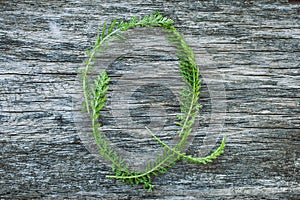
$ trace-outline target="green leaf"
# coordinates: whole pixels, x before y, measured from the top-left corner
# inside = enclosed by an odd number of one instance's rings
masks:
[[[86,52],[89,57],[85,62],[85,69],[81,70],[81,75],[84,93],[86,111],[91,114],[93,134],[101,155],[112,162],[112,170],[116,174],[107,178],[116,178],[123,182],[131,184],[143,184],[150,192],[154,187],[151,176],[157,176],[161,173],[165,173],[167,169],[173,166],[180,158],[192,162],[205,164],[212,161],[224,152],[225,144],[225,140],[223,140],[221,146],[214,152],[210,155],[204,158],[194,158],[185,154],[181,151],[184,146],[187,139],[191,132],[196,117],[201,106],[198,102],[201,87],[199,77],[199,70],[195,63],[193,50],[188,45],[182,36],[173,25],[173,21],[156,11],[151,15],[140,18],[132,17],[129,22],[113,20],[108,29],[106,21],[103,25],[102,33],[99,28],[96,42],[93,49]],[[109,90],[109,86],[110,79],[105,71],[101,72],[94,82],[89,81],[89,73],[92,71],[94,58],[97,53],[107,50],[109,47],[104,45],[104,43],[120,37],[120,32],[137,26],[146,27],[164,27],[168,34],[167,37],[172,45],[176,45],[180,68],[180,73],[184,82],[188,85],[183,88],[180,94],[180,105],[181,115],[178,115],[179,122],[175,122],[182,128],[179,132],[180,141],[175,147],[170,147],[164,143],[152,133],[151,133],[155,140],[159,142],[163,148],[163,153],[158,155],[156,160],[149,162],[144,172],[139,172],[131,171],[128,163],[124,162],[104,138],[98,129],[100,125],[98,122],[107,99],[106,95]]]
[[[108,30],[108,35],[111,34],[117,22],[117,19],[114,19]]]
[[[106,31],[107,23],[105,22],[103,26],[102,31],[101,40],[105,40],[104,39],[106,35],[105,33]]]

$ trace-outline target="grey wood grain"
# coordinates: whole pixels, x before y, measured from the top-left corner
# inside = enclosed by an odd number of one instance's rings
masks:
[[[0,179],[0,199],[205,199],[297,199],[300,195],[300,148],[299,97],[300,79],[300,45],[299,4],[290,4],[287,0],[275,1],[145,1],[135,0],[127,2],[117,1],[11,1],[1,0],[0,5],[0,123],[1,144]],[[203,107],[198,118],[198,127],[192,143],[187,150],[189,154],[200,155],[205,153],[205,146],[211,144],[209,138],[218,139],[218,136],[207,132],[209,126],[220,123],[212,114],[214,108],[212,96],[213,92],[222,94],[221,90],[210,90],[224,84],[226,99],[218,99],[226,105],[225,111],[220,110],[219,116],[226,115],[222,133],[227,135],[228,142],[224,155],[210,165],[198,165],[181,162],[174,166],[169,172],[154,179],[154,184],[158,186],[152,193],[148,193],[141,187],[133,187],[104,177],[111,172],[109,165],[89,151],[87,145],[79,133],[86,127],[78,127],[78,102],[73,98],[81,94],[77,73],[85,58],[85,50],[91,48],[96,36],[98,26],[115,18],[128,19],[132,16],[141,16],[151,14],[155,9],[173,19],[176,27],[184,36],[195,52],[203,77],[203,85],[200,98]],[[172,132],[178,128],[171,123],[178,111],[178,101],[168,102],[167,96],[172,97],[181,86],[180,77],[176,70],[177,62],[174,50],[161,38],[161,34],[154,34],[147,39],[154,43],[144,42],[140,50],[148,53],[142,56],[127,55],[122,59],[111,64],[110,71],[113,80],[110,99],[103,121],[106,126],[106,135],[114,146],[124,151],[140,153],[143,151],[148,152],[160,146],[144,134],[136,136],[125,132],[137,129],[142,130],[144,125],[154,125],[162,119],[170,119],[163,124],[166,132],[159,132],[161,138],[172,144]],[[131,82],[144,87],[136,91],[129,102],[133,109],[126,109],[136,124],[123,126],[115,122],[126,122],[122,116],[112,116],[112,110],[123,112],[122,107],[113,107],[113,105],[127,105],[129,101],[116,98],[126,95],[126,89],[120,89],[119,84],[129,85],[129,79],[120,79],[120,73],[129,69],[133,71],[132,66],[136,66],[138,71],[149,70],[148,66],[159,66],[148,79],[158,85],[145,86],[145,79],[137,78]],[[161,85],[167,82],[174,86],[167,89]],[[164,109],[162,114],[152,104]],[[216,131],[220,128],[214,125],[212,131]],[[123,95],[112,96],[118,92]],[[105,63],[104,58],[98,60]],[[208,149],[216,148],[217,144]]]

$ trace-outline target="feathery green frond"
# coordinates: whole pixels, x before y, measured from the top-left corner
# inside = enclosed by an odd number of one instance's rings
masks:
[[[152,183],[152,178],[166,172],[170,168],[180,159],[187,160],[191,162],[202,163],[204,164],[211,161],[216,158],[222,153],[225,146],[225,136],[223,139],[221,146],[214,152],[210,155],[204,158],[195,158],[188,156],[181,152],[192,130],[198,111],[201,106],[198,102],[201,87],[199,77],[199,70],[195,62],[193,51],[188,45],[182,36],[173,25],[173,21],[157,12],[155,12],[151,15],[139,18],[133,17],[127,22],[120,20],[115,20],[109,25],[104,23],[101,32],[99,28],[96,41],[92,50],[86,51],[88,58],[85,62],[85,67],[81,73],[85,102],[85,110],[91,115],[93,134],[99,150],[99,154],[101,155],[112,163],[112,171],[116,174],[107,176],[109,178],[114,178],[129,184],[143,184],[150,192],[155,187]],[[131,171],[129,164],[124,162],[105,139],[99,129],[101,125],[98,121],[99,117],[107,99],[106,94],[109,88],[108,86],[110,79],[105,71],[101,72],[99,76],[91,84],[89,74],[93,67],[93,63],[95,55],[102,50],[109,48],[103,44],[106,42],[120,38],[120,33],[134,27],[161,27],[168,31],[168,38],[170,43],[176,46],[179,60],[180,72],[183,80],[187,85],[182,90],[180,94],[180,103],[181,113],[178,117],[178,122],[175,123],[182,128],[179,132],[180,142],[173,148],[167,145],[160,140],[148,129],[153,138],[157,140],[163,147],[163,153],[157,157],[155,161],[149,162],[144,172],[139,172]]]
[[[207,163],[211,162],[223,153],[224,153],[224,149],[226,144],[226,136],[224,136],[220,145],[214,152],[207,156],[203,158],[195,158],[189,155],[187,157],[186,153],[183,153],[178,150],[179,148],[175,146],[174,148],[173,148],[169,146],[158,138],[150,129],[146,127],[147,130],[155,140],[165,148],[169,149],[168,150],[173,152],[179,156],[178,160],[179,159],[186,160],[195,163],[207,164]]]
[[[177,161],[177,157],[176,152],[173,152],[166,148],[165,148],[162,155],[158,156],[155,162],[150,161],[147,166],[145,172],[141,173],[134,172],[130,173],[126,172],[122,173],[119,175],[109,175],[105,177],[109,178],[113,178],[118,179],[126,183],[131,183],[135,181],[139,183],[143,183],[145,188],[147,188],[151,191],[154,186],[152,183],[152,177],[158,176],[158,174],[165,173],[167,170],[167,168],[171,168],[176,162]]]
[[[90,101],[90,104],[92,112],[92,121],[93,135],[95,139],[96,143],[98,147],[99,153],[101,155],[112,163],[112,171],[115,171],[115,168],[122,168],[123,170],[127,170],[128,168],[124,167],[124,162],[112,148],[104,138],[102,134],[99,130],[99,127],[102,125],[97,122],[98,118],[99,120],[100,112],[105,105],[106,99],[107,99],[106,94],[109,88],[108,86],[110,79],[107,74],[104,70],[97,78],[94,82],[94,88],[93,86],[91,90],[92,96],[93,97]]]

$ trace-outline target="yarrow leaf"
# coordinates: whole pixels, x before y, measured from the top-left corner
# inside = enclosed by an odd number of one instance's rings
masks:
[[[224,137],[219,148],[205,158],[194,158],[181,152],[191,132],[196,117],[201,106],[198,101],[201,86],[199,76],[199,70],[195,62],[194,54],[192,50],[188,45],[183,37],[176,29],[173,25],[174,21],[156,12],[152,14],[141,18],[132,17],[128,22],[114,19],[111,24],[104,23],[101,32],[99,29],[96,41],[92,50],[86,50],[88,58],[85,62],[85,68],[81,71],[82,83],[85,101],[85,111],[90,114],[93,133],[99,152],[99,154],[111,162],[111,168],[115,175],[108,175],[107,178],[114,178],[128,184],[133,184],[137,185],[142,184],[150,192],[155,187],[152,183],[152,178],[164,173],[180,160],[184,160],[195,163],[200,163],[205,164],[211,162],[223,153],[225,146],[226,138]],[[180,105],[181,112],[176,123],[181,128],[178,134],[180,138],[179,143],[173,147],[168,146],[152,133],[150,129],[146,128],[152,136],[163,148],[163,153],[157,156],[156,160],[148,163],[144,172],[132,171],[129,166],[109,144],[102,134],[99,129],[101,125],[98,121],[107,99],[106,95],[109,90],[109,86],[110,78],[104,69],[91,84],[89,74],[93,67],[93,63],[95,55],[102,50],[106,50],[108,48],[104,43],[121,37],[120,33],[136,27],[161,27],[168,33],[167,37],[170,43],[174,45],[177,49],[177,53],[179,60],[180,72],[182,79],[188,86],[182,88]]]

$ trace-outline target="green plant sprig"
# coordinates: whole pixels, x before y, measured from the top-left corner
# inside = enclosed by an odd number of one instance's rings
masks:
[[[200,93],[201,83],[199,79],[199,70],[195,62],[194,54],[192,50],[188,45],[182,35],[173,27],[166,31],[171,32],[168,36],[169,41],[177,47],[177,52],[180,63],[179,62],[180,67],[180,71],[182,78],[187,85],[187,86],[182,88],[182,92],[180,94],[181,100],[180,102],[181,114],[177,116],[179,120],[176,124],[182,127],[180,131],[178,135],[182,138],[177,146],[180,148],[184,147],[186,141],[188,137],[192,130],[193,125],[196,117],[201,106],[198,102],[198,100]]]
[[[188,156],[181,152],[185,146],[186,141],[190,134],[196,117],[201,106],[198,102],[200,91],[199,69],[196,65],[193,52],[186,42],[183,37],[176,29],[173,25],[173,20],[167,18],[156,12],[151,15],[138,19],[133,16],[129,22],[114,20],[108,28],[106,22],[103,26],[102,32],[98,31],[97,39],[92,50],[86,52],[89,57],[85,62],[85,67],[81,73],[85,102],[85,109],[91,115],[92,123],[93,135],[98,146],[100,155],[112,162],[112,170],[116,175],[109,175],[106,177],[117,179],[129,184],[143,184],[150,192],[154,187],[152,180],[153,177],[166,172],[168,168],[171,168],[177,161],[181,159],[204,164],[211,161],[221,154],[225,146],[225,137],[220,147],[213,153],[209,156],[201,159],[195,158]],[[105,105],[106,99],[106,94],[108,90],[109,78],[105,70],[94,81],[93,87],[90,83],[88,74],[92,70],[94,58],[96,53],[105,48],[103,44],[108,41],[120,37],[120,33],[134,27],[161,27],[168,32],[168,38],[170,42],[176,46],[179,60],[180,70],[184,82],[188,85],[183,88],[180,94],[181,99],[180,103],[181,113],[178,117],[179,121],[177,123],[181,128],[178,134],[181,139],[174,149],[170,147],[157,138],[149,129],[150,133],[163,147],[163,153],[153,162],[149,162],[144,172],[129,171],[130,166],[122,160],[119,156],[109,145],[99,130],[100,124],[97,122],[100,116],[100,112]]]
[[[108,76],[106,71],[102,71],[98,76],[94,82],[94,86],[92,88],[91,86],[91,91],[92,97],[90,102],[91,112],[91,117],[93,133],[96,143],[98,147],[99,153],[101,155],[112,163],[112,171],[115,171],[116,168],[122,169],[124,171],[128,170],[129,166],[128,164],[124,164],[124,162],[118,155],[111,147],[105,139],[102,134],[99,130],[99,128],[101,124],[97,122],[100,116],[100,112],[103,108],[107,99],[106,94],[109,88],[108,85],[110,81],[110,79]]]
[[[156,141],[164,147],[173,152],[179,156],[178,159],[187,160],[190,162],[195,163],[207,164],[207,163],[211,162],[223,153],[224,153],[224,149],[226,145],[226,136],[223,137],[221,144],[214,152],[207,156],[203,158],[195,158],[189,155],[186,155],[186,153],[183,153],[177,150],[175,150],[179,148],[173,148],[168,145],[162,141],[147,127],[145,127],[147,130]]]

